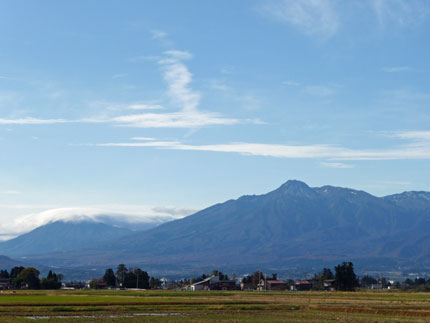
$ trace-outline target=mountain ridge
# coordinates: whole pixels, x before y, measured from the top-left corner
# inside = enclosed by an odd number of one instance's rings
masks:
[[[377,197],[363,191],[331,186],[312,188],[300,181],[293,180],[285,183],[273,191],[259,195],[247,195],[211,206],[184,218],[168,222],[144,232],[136,232],[105,243],[67,254],[61,253],[42,255],[34,260],[51,262],[57,265],[72,266],[76,265],[115,264],[122,262],[150,266],[179,265],[196,266],[206,265],[221,266],[242,266],[271,265],[280,267],[303,262],[341,261],[348,259],[356,259],[370,264],[385,261],[395,266],[430,263],[426,246],[430,246],[430,203],[426,204],[423,193],[403,193],[400,205],[397,197]],[[407,200],[420,201],[419,209],[414,205],[408,206]],[[70,259],[79,255],[79,262]]]
[[[131,234],[131,230],[110,225],[92,220],[84,220],[80,219],[77,221],[72,221],[64,220],[52,221],[31,231],[12,239],[0,242],[0,253],[9,256],[26,256],[51,252],[71,250],[106,241],[118,238],[124,235]]]

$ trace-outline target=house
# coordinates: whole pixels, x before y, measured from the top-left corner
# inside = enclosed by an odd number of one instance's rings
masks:
[[[383,285],[380,283],[376,283],[378,284],[372,284],[371,287],[372,290],[379,290],[383,289]]]
[[[11,289],[12,285],[11,287],[10,279],[6,278],[0,278],[0,290],[4,290]]]
[[[308,281],[297,281],[295,285],[297,291],[307,291],[311,290],[312,286],[312,284]]]
[[[192,291],[206,290],[210,290],[210,286],[211,280],[215,283],[218,279],[219,280],[218,276],[213,275],[213,276],[208,277],[201,281],[196,283],[191,284],[190,287]]]
[[[192,291],[205,290],[235,290],[236,288],[236,280],[221,280],[220,281],[219,276],[213,275],[199,282],[192,284],[191,284],[190,288]]]
[[[236,280],[220,280],[217,282],[212,283],[214,284],[210,284],[210,290],[236,290]]]
[[[244,290],[246,291],[255,290],[253,283],[251,282],[248,283],[240,282],[240,288],[243,292]]]
[[[335,279],[327,279],[329,280],[324,280],[323,283],[324,290],[329,291],[334,291],[335,289]]]
[[[258,289],[261,290],[286,290],[288,289],[288,285],[285,281],[279,280],[269,280],[261,279],[259,284],[258,285]]]
[[[160,278],[160,282],[162,290],[163,289],[167,289],[168,283],[168,279],[163,277],[164,278]]]

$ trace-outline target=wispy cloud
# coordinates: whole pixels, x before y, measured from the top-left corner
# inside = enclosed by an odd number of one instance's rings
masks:
[[[378,19],[379,24],[384,27],[393,23],[402,26],[408,26],[420,24],[429,14],[429,7],[427,1],[417,0],[371,0],[370,3]]]
[[[383,181],[380,183],[389,185],[404,186],[408,186],[412,185],[412,183],[408,181]]]
[[[16,78],[8,76],[2,75],[0,75],[0,80],[16,80]]]
[[[134,137],[130,138],[131,140],[142,141],[153,141],[157,140],[156,138],[148,137]]]
[[[355,168],[355,165],[342,163],[336,162],[320,162],[321,166],[331,168],[348,169]]]
[[[221,74],[228,75],[233,74],[234,71],[234,67],[228,66],[221,68],[220,72]]]
[[[192,74],[181,60],[191,59],[192,55],[188,52],[175,50],[165,51],[167,58],[160,59],[159,63],[162,67],[164,74],[164,78],[168,85],[169,89],[168,94],[174,102],[180,105],[183,111],[195,111],[199,104],[200,98],[201,97],[199,93],[190,88],[190,84],[192,81]]]
[[[285,0],[281,1],[272,1],[268,2],[262,7],[262,11],[272,17],[282,22],[288,23],[302,32],[309,35],[316,35],[320,37],[327,38],[331,37],[338,31],[340,23],[336,10],[333,8],[334,2],[329,0]]]
[[[257,123],[257,120],[242,120],[226,118],[216,113],[211,113],[195,111],[186,111],[182,112],[166,113],[160,114],[150,113],[130,115],[121,116],[113,118],[112,121],[122,126],[145,128],[190,128],[217,125],[234,125],[243,122],[252,122]]]
[[[63,119],[42,119],[30,117],[24,117],[26,118],[8,119],[4,118],[0,118],[0,125],[7,125],[5,124],[12,125],[39,125],[54,124],[65,123],[76,122],[74,121]]]
[[[174,50],[164,51],[163,57],[157,57],[157,61],[168,88],[167,95],[175,108],[176,112],[153,113],[155,112],[127,114],[85,118],[72,120],[64,119],[35,118],[31,117],[19,118],[15,119],[11,118],[0,118],[0,124],[19,125],[42,125],[66,123],[110,123],[118,126],[127,127],[156,128],[194,128],[218,125],[234,125],[242,123],[246,123],[261,124],[261,121],[254,119],[239,119],[226,117],[216,112],[202,111],[198,109],[200,104],[201,94],[191,87],[193,76],[184,62],[192,58],[192,54],[186,51]],[[104,108],[111,111],[132,110],[160,110],[165,108],[158,104],[135,103],[131,104],[111,104],[104,102],[98,102],[97,104],[106,107]]]
[[[160,149],[199,151],[204,151],[236,153],[253,156],[264,156],[282,158],[293,158],[339,160],[399,160],[430,159],[430,141],[427,132],[406,132],[397,134],[397,138],[412,140],[412,142],[392,148],[382,149],[354,149],[340,146],[316,144],[312,145],[290,145],[258,143],[236,142],[224,144],[196,145],[185,144],[179,141],[162,141],[140,142],[106,143],[98,144],[96,146],[113,147],[150,147]],[[324,166],[331,167],[346,168],[345,164],[330,162]]]
[[[122,73],[120,74],[116,74],[112,75],[112,79],[118,79],[127,77],[129,75],[126,73]]]
[[[332,87],[324,86],[307,86],[303,88],[303,93],[314,96],[323,97],[327,97],[333,95],[335,92],[333,88]]]
[[[126,109],[137,110],[159,110],[164,108],[160,105],[156,105],[142,104],[132,104],[134,105],[130,105],[126,106]]]
[[[20,194],[20,192],[16,190],[7,190],[3,191],[0,191],[0,194],[11,195],[16,195]]]
[[[153,30],[151,31],[153,39],[164,39],[168,37],[168,33],[160,30]]]
[[[382,68],[382,71],[390,73],[404,72],[415,71],[415,69],[408,66],[394,66],[392,67],[386,67]]]
[[[15,236],[29,231],[46,224],[57,221],[75,222],[88,221],[107,223],[114,225],[123,224],[137,225],[147,223],[151,223],[160,224],[164,222],[182,218],[196,212],[197,210],[188,208],[178,207],[161,207],[145,205],[104,205],[102,206],[78,207],[61,208],[49,209],[44,211],[22,215],[7,221],[3,221],[0,225],[0,234]]]
[[[223,116],[219,113],[202,111],[198,109],[202,95],[191,87],[193,76],[184,62],[193,58],[193,55],[187,51],[175,50],[169,50],[164,52],[164,56],[158,59],[158,60],[164,79],[167,84],[168,88],[167,94],[171,101],[179,110],[178,112],[154,113],[137,114],[120,116],[113,118],[112,121],[121,125],[126,126],[148,128],[192,128],[216,125],[233,125],[241,123],[262,123],[257,120],[228,118]]]
[[[404,131],[402,132],[398,132],[393,134],[392,136],[397,137],[403,139],[407,139],[415,141],[423,142],[427,142],[427,140],[430,144],[430,131]]]
[[[391,90],[383,91],[380,100],[383,103],[396,105],[408,103],[415,103],[421,101],[430,101],[430,93],[424,92],[420,92],[409,89],[397,89],[395,90]]]
[[[291,86],[300,86],[300,83],[293,81],[284,81],[283,80],[282,85]]]
[[[354,1],[318,0],[266,0],[264,4],[258,8],[258,11],[273,19],[290,25],[305,34],[323,39],[327,39],[333,36],[342,30],[342,24],[346,26],[346,16],[350,19],[361,19],[364,13],[359,14],[358,11],[363,9],[374,14],[378,25],[384,29],[390,26],[398,26],[406,28],[416,26],[424,22],[430,15],[430,7],[427,0],[378,0]]]

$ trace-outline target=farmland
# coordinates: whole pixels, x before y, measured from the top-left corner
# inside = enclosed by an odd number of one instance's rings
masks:
[[[425,293],[376,291],[342,292],[192,292],[150,291],[116,291],[73,290],[69,291],[3,291],[0,295],[0,322],[49,321],[72,322],[164,322],[168,321],[175,322],[245,321],[266,322],[279,322],[283,321],[304,322],[314,321],[325,322],[339,321],[344,322],[425,322],[430,320],[430,294]]]

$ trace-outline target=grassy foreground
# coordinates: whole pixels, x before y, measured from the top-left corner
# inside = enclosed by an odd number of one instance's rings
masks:
[[[334,321],[347,322],[430,322],[430,293],[368,291],[347,293],[337,292],[183,292],[157,291],[84,291],[3,291],[0,295],[0,322],[54,321],[59,322],[209,322],[238,322],[242,321],[253,322],[330,322]]]

